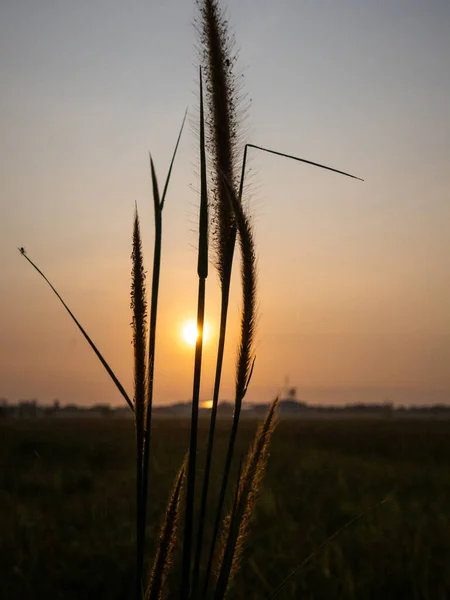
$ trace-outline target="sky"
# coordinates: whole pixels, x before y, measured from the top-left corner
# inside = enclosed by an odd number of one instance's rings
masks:
[[[243,125],[244,140],[339,168],[364,178],[364,183],[252,150],[244,204],[253,218],[259,275],[258,318],[255,370],[247,402],[268,402],[287,385],[297,386],[297,398],[313,403],[384,402],[403,404],[450,402],[450,5],[447,0],[340,0],[231,0],[224,2],[239,50],[238,70],[249,105]],[[164,180],[184,110],[188,106],[190,123],[183,135],[163,215],[163,259],[157,340],[155,402],[159,404],[189,400],[192,393],[193,348],[183,342],[182,331],[186,321],[195,317],[197,294],[198,147],[194,124],[198,114],[198,54],[194,3],[183,0],[129,1],[1,0],[0,13],[0,396],[11,400],[38,398],[40,402],[123,405],[123,399],[52,292],[16,250],[21,245],[52,281],[132,395],[132,357],[129,292],[132,221],[135,201],[140,213],[147,270],[151,271],[153,223],[148,151],[152,152],[161,184]],[[219,287],[212,254],[206,308],[211,334],[205,346],[201,400],[211,399],[219,308]],[[239,271],[235,270],[221,399],[233,401],[235,361],[239,326]]]

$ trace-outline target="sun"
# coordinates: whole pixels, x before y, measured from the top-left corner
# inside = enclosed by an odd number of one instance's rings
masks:
[[[184,342],[190,346],[195,346],[198,336],[198,332],[197,325],[195,320],[188,320],[184,325],[182,331],[182,335]],[[209,325],[205,322],[203,330],[203,342],[205,343],[209,338]]]

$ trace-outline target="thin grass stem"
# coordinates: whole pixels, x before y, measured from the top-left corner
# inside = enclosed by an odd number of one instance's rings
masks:
[[[207,508],[210,477],[215,435],[219,394],[221,379],[226,333],[226,328],[229,300],[230,278],[226,276],[222,289],[222,299],[220,321],[220,328],[213,395],[206,455],[205,469],[204,473],[200,508],[196,549],[194,564],[192,590],[192,597],[195,598],[197,593],[199,584],[200,568],[203,545],[204,531],[207,515]]]
[[[241,253],[241,273],[243,300],[243,305],[241,319],[241,338],[238,355],[236,375],[235,406],[219,497],[218,505],[214,523],[213,534],[203,588],[203,597],[206,597],[214,558],[215,550],[225,499],[238,430],[242,402],[247,390],[252,371],[253,359],[253,343],[256,308],[256,261],[252,231],[249,220],[242,210],[242,205],[235,196],[230,181],[223,175],[230,205],[234,213],[235,220],[239,233],[239,238]]]
[[[206,279],[208,275],[208,209],[206,163],[203,98],[202,72],[200,68],[199,76],[200,80],[200,176],[201,182],[199,228],[199,243],[197,272],[199,280],[198,291],[197,326],[197,336],[195,352],[191,423],[186,494],[185,526],[184,533],[181,588],[181,600],[187,600],[190,594],[190,576],[193,545],[192,541],[193,535],[193,524],[195,493],[196,459],[197,449],[199,401],[201,376],[204,322],[206,286]]]
[[[152,410],[154,383],[154,370],[156,350],[156,341],[157,319],[161,262],[162,236],[162,213],[174,162],[178,149],[186,118],[187,109],[182,121],[163,190],[163,195],[160,199],[158,183],[155,169],[151,154],[149,157],[152,182],[155,233],[154,241],[153,264],[150,313],[147,371],[147,393],[145,401],[144,427],[143,434],[143,448],[141,498],[140,504],[142,533],[142,540],[140,572],[142,575],[145,554],[146,536],[146,528],[149,470]]]
[[[211,466],[214,447],[214,441],[222,371],[226,332],[232,266],[235,246],[236,232],[235,228],[230,231],[230,236],[228,244],[227,258],[223,262],[223,272],[221,294],[221,305],[220,328],[213,396],[206,456],[205,471],[203,483],[196,553],[194,571],[193,588],[195,592],[198,583],[204,532],[204,525],[206,520]],[[242,204],[242,200],[248,153],[248,149],[251,148],[301,162],[363,181],[365,180],[348,173],[325,165],[249,143],[244,146],[238,201]],[[210,567],[207,571],[207,580],[209,578]]]
[[[291,159],[300,162],[314,166],[337,173],[357,180],[364,181],[364,179],[338,169],[334,168],[315,162],[284,153],[253,144],[249,143],[245,147],[252,148],[275,155],[282,157]]]
[[[184,127],[187,115],[188,108],[186,108],[178,136],[172,157],[169,168],[162,194],[161,199],[160,207],[162,212],[164,205],[166,196],[171,176],[174,163],[181,137]]]

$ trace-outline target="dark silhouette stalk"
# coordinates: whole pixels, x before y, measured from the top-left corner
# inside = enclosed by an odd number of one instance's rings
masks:
[[[199,30],[206,75],[206,93],[208,109],[208,120],[207,144],[212,160],[212,172],[211,176],[214,215],[212,219],[216,264],[221,286],[221,311],[219,337],[213,397],[206,455],[205,474],[203,480],[198,531],[193,574],[192,598],[196,598],[199,582],[199,575],[206,517],[211,466],[225,343],[232,266],[236,239],[236,227],[232,208],[228,200],[223,175],[235,186],[237,179],[236,174],[238,131],[238,107],[237,80],[233,71],[236,56],[233,51],[233,37],[229,34],[227,20],[217,0],[199,0]]]
[[[203,546],[204,528],[206,521],[209,484],[213,451],[219,394],[221,379],[226,333],[226,327],[228,311],[230,283],[229,277],[227,278],[222,288],[222,292],[220,324],[220,328],[215,378],[208,439],[206,454],[206,459],[202,490],[197,539],[193,576],[192,591],[192,598],[195,598],[198,591],[201,558]]]
[[[300,162],[321,168],[327,170],[352,178],[362,181],[365,180],[361,178],[340,170],[315,162],[277,151],[249,143],[250,144],[246,144],[245,151],[246,153],[247,148],[252,148],[275,155],[282,157],[287,158]]]
[[[140,557],[139,572],[142,578],[145,553],[148,486],[150,451],[151,427],[154,380],[154,369],[156,349],[156,332],[161,264],[162,230],[162,212],[175,159],[185,122],[187,112],[186,110],[180,129],[166,179],[162,197],[160,200],[158,183],[153,161],[150,155],[150,163],[152,182],[155,229],[150,314],[148,351],[147,372],[147,383],[143,427],[143,449],[140,510],[141,514],[140,522],[142,529],[141,552]],[[141,595],[143,586],[138,584]]]
[[[192,540],[193,536],[193,524],[195,493],[196,462],[198,427],[199,400],[202,362],[203,336],[205,305],[205,297],[206,279],[208,275],[208,210],[206,164],[203,100],[202,73],[200,68],[200,167],[201,183],[199,229],[199,244],[197,272],[199,277],[197,319],[197,336],[195,354],[191,422],[186,497],[185,525],[182,563],[181,600],[187,600],[190,594],[190,582],[191,560],[193,548]]]
[[[239,240],[241,252],[241,273],[243,300],[243,306],[241,320],[241,339],[238,353],[235,396],[235,407],[224,469],[217,510],[214,524],[213,535],[203,589],[203,597],[206,597],[211,574],[216,542],[218,535],[235,446],[243,398],[245,397],[253,370],[253,344],[256,309],[256,261],[253,238],[250,222],[244,213],[241,204],[234,194],[230,184],[224,175],[224,180],[227,186],[229,202],[233,209],[239,234]]]
[[[214,445],[215,432],[223,362],[226,334],[232,266],[234,254],[236,237],[236,228],[230,234],[228,245],[227,255],[224,261],[224,273],[221,290],[221,303],[220,328],[213,396],[210,420],[210,424],[206,456],[206,460],[202,492],[197,542],[193,580],[193,598],[198,586],[200,566],[204,532],[204,526],[206,521],[209,486],[211,467]],[[247,147],[245,145],[239,191],[239,202],[241,202],[243,190],[244,175],[246,166],[247,152]]]

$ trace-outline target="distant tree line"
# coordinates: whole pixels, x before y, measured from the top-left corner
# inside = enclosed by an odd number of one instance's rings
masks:
[[[285,417],[321,415],[350,415],[355,416],[376,415],[381,416],[424,415],[450,415],[450,404],[444,404],[397,406],[390,402],[376,403],[351,403],[343,405],[315,405],[296,400],[291,397],[280,400],[278,410],[280,416]],[[59,400],[55,400],[52,405],[40,405],[37,399],[25,400],[20,400],[16,403],[10,403],[4,398],[0,398],[0,419],[20,419],[62,417],[103,418],[115,417],[123,418],[132,417],[132,413],[128,406],[113,407],[108,404],[97,404],[90,406],[83,406],[72,404],[61,406]],[[178,417],[189,416],[191,408],[191,401],[153,407],[155,416]],[[249,417],[253,416],[257,417],[266,413],[269,403],[248,404],[245,408],[245,415]],[[225,401],[219,404],[219,415],[224,416],[231,415],[233,411],[233,404]],[[204,415],[209,415],[209,409],[204,408],[199,411]]]

